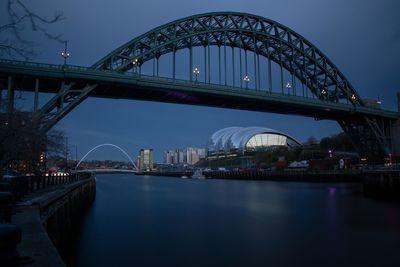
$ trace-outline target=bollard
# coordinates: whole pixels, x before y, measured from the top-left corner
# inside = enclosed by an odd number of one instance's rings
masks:
[[[0,192],[0,223],[9,223],[11,222],[12,210],[14,198],[13,194],[10,192]]]
[[[0,224],[0,266],[19,266],[19,255],[15,247],[21,242],[21,230],[18,226],[11,224]]]

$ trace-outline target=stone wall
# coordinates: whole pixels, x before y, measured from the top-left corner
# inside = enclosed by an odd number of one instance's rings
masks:
[[[62,197],[46,206],[41,209],[41,216],[42,222],[51,240],[63,257],[65,251],[73,236],[72,232],[79,226],[83,214],[95,199],[96,189],[95,179],[92,179],[86,183],[85,183],[66,194]]]
[[[392,151],[394,155],[400,155],[400,119],[398,119],[396,123],[392,126],[391,132],[392,138]]]
[[[392,126],[391,130],[392,140],[392,151],[394,155],[400,155],[400,118],[399,118],[396,123]],[[397,93],[398,109],[399,114],[400,112],[400,92]]]
[[[66,266],[59,252],[68,240],[72,228],[80,223],[83,212],[91,205],[95,198],[96,190],[96,183],[95,176],[84,180],[57,186],[51,190],[35,195],[26,198],[18,204],[15,210],[15,214],[12,219],[13,223],[21,227],[22,235],[22,240],[17,249],[20,255],[24,257],[28,257],[32,259],[32,263],[24,266],[46,266],[57,267]]]

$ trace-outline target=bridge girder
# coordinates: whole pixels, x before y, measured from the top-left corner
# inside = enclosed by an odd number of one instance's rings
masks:
[[[39,111],[37,115],[42,119],[42,125],[41,130],[44,134],[49,130],[59,121],[67,114],[71,111],[84,100],[93,89],[96,88],[97,84],[88,84],[82,87],[76,86],[74,82],[66,83],[62,82],[61,87],[58,93],[43,106]]]
[[[356,119],[346,119],[338,120],[339,124],[350,139],[354,147],[360,156],[377,162],[382,161],[384,157],[391,153],[392,149],[391,142],[392,144],[392,137],[391,128],[394,121],[386,118],[371,116],[361,116]]]
[[[351,84],[334,64],[316,47],[302,36],[289,28],[277,22],[258,16],[250,14],[233,12],[217,12],[191,16],[165,24],[135,38],[112,52],[93,65],[92,68],[106,70],[112,70],[122,72],[129,72],[136,66],[165,54],[172,53],[182,49],[191,49],[198,46],[226,46],[252,52],[270,59],[283,67],[305,84],[317,98],[333,102],[346,101],[356,106],[364,106],[361,98]]]

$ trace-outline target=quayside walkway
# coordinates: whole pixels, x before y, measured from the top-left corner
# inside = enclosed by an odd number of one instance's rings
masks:
[[[65,240],[71,227],[76,224],[83,210],[89,206],[95,198],[96,186],[94,174],[88,173],[68,174],[54,176],[32,177],[21,177],[6,185],[2,184],[3,189],[5,187],[14,193],[16,197],[16,201],[12,207],[12,212],[2,212],[3,216],[0,227],[9,231],[0,231],[4,243],[8,242],[8,250],[0,252],[0,260],[1,266],[18,266],[23,263],[24,266],[48,266],[56,267],[65,265],[57,249]],[[10,193],[2,192],[6,195]],[[2,210],[6,207],[3,205]]]

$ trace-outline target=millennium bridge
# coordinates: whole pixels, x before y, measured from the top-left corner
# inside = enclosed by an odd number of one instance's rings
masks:
[[[7,90],[7,111],[14,109],[14,95],[16,90],[29,91],[34,92],[34,113],[43,122],[40,129],[44,134],[72,110],[88,97],[119,98],[197,105],[306,116],[321,119],[336,120],[349,137],[358,153],[363,157],[380,158],[392,153],[395,127],[399,119],[399,113],[382,109],[363,100],[351,83],[326,55],[305,38],[291,29],[277,22],[256,15],[232,12],[217,12],[191,16],[162,25],[135,38],[111,52],[90,67],[47,64],[9,60],[0,60],[0,90]],[[54,95],[44,106],[38,107],[38,93],[50,93]]]

